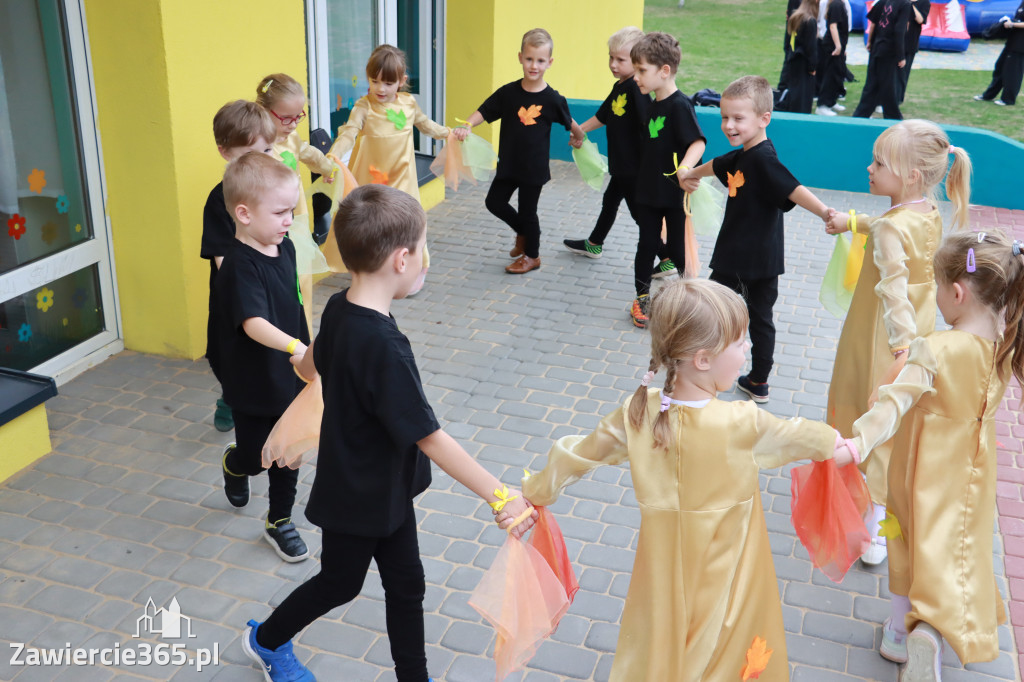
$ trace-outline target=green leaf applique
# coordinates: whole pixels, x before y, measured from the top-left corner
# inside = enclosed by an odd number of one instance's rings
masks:
[[[287,166],[294,171],[297,171],[297,160],[294,154],[287,150],[285,150],[280,153],[282,162]]]
[[[385,112],[388,120],[395,125],[396,130],[402,130],[405,126],[407,122],[407,117],[404,111],[399,109],[389,109]]]
[[[648,125],[650,136],[653,139],[658,137],[660,131],[664,128],[665,122],[665,116],[659,116],[649,121]]]

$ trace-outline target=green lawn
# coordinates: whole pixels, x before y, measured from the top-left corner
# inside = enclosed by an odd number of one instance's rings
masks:
[[[684,9],[677,8],[677,0],[646,0],[644,29],[665,31],[677,37],[682,46],[682,60],[677,79],[679,88],[689,95],[705,87],[721,92],[729,82],[742,75],[755,74],[764,76],[773,84],[777,83],[783,57],[784,0],[687,0]],[[1024,106],[1002,107],[973,101],[972,97],[983,90],[990,80],[990,71],[915,70],[912,75],[902,112],[906,118],[923,118],[943,123],[974,126],[995,131],[1024,142]],[[858,81],[847,84],[846,115],[850,114],[859,100],[866,71],[866,66],[852,66]],[[860,33],[851,36],[851,40],[861,40]]]

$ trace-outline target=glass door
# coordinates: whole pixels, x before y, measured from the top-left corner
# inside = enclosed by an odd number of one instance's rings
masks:
[[[82,0],[6,0],[0,4],[0,366],[32,371],[62,378],[98,354],[103,357],[124,348],[120,341],[95,118],[94,99]]]

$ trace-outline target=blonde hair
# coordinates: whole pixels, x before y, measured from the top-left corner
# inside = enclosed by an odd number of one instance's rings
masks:
[[[690,360],[702,349],[716,357],[746,333],[748,322],[748,311],[743,299],[731,289],[710,280],[696,279],[681,279],[663,288],[653,297],[648,325],[651,338],[651,359],[647,371],[656,372],[662,367],[667,368],[663,395],[672,396],[678,363]],[[634,394],[629,407],[629,419],[634,428],[640,428],[647,415],[648,389],[642,384]],[[652,427],[655,446],[668,448],[672,439],[667,410],[659,413]]]
[[[340,255],[345,265],[351,272],[368,273],[377,271],[397,248],[407,248],[413,252],[426,228],[426,215],[419,201],[403,191],[383,185],[370,184],[357,187],[341,202],[333,223],[333,229]]]
[[[366,72],[367,78],[378,79],[387,83],[402,82],[406,74],[407,66],[405,53],[398,48],[387,44],[382,44],[373,50],[366,65]]]
[[[243,204],[251,208],[258,206],[264,194],[287,183],[298,185],[299,177],[280,161],[262,152],[250,151],[228,164],[223,179],[223,187],[226,207],[232,216],[238,205]]]
[[[819,9],[819,0],[802,0],[799,6],[790,16],[787,21],[787,32],[790,34],[797,33],[804,22],[810,20],[817,22]]]
[[[217,146],[224,149],[244,147],[254,144],[258,138],[262,138],[269,144],[273,143],[277,134],[275,123],[266,109],[256,103],[245,100],[237,100],[226,104],[219,109],[213,120],[213,132]]]
[[[726,87],[721,96],[722,99],[749,99],[757,116],[772,112],[774,101],[773,89],[767,80],[761,76],[747,75],[735,80]]]
[[[642,61],[657,68],[665,65],[669,66],[671,74],[676,74],[681,58],[681,51],[679,42],[672,36],[663,32],[650,32],[637,41],[631,49],[631,61],[635,64]]]
[[[937,187],[946,176],[946,193],[954,207],[953,230],[967,227],[969,218],[970,185],[972,170],[971,160],[965,149],[952,146],[946,133],[933,122],[917,119],[908,119],[889,127],[876,139],[873,149],[873,156],[876,161],[890,170],[902,180],[904,188],[909,187],[912,170],[920,172],[922,194],[935,204]],[[947,158],[951,152],[954,156],[951,166]]]
[[[962,283],[969,287],[974,296],[997,314],[1003,313],[1005,324],[1002,341],[997,345],[996,364],[1002,379],[1006,379],[1004,362],[1012,355],[1011,372],[1024,384],[1024,330],[1021,325],[1024,314],[1024,255],[1020,255],[1024,245],[1000,231],[974,233],[963,231],[946,236],[934,257],[936,281],[942,284]],[[969,252],[973,270],[968,270]]]
[[[262,78],[256,89],[256,102],[269,111],[279,102],[290,97],[300,97],[305,100],[305,93],[300,83],[286,74],[280,73],[275,73]]]
[[[610,52],[616,52],[626,47],[630,47],[640,40],[644,36],[644,32],[640,28],[633,26],[627,26],[615,32],[608,40],[608,47]]]
[[[537,47],[548,46],[549,50],[549,57],[553,50],[553,40],[549,32],[542,28],[536,28],[528,31],[524,34],[521,43],[521,52],[528,46]]]

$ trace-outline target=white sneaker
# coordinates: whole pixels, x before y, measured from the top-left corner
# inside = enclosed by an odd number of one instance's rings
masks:
[[[838,114],[831,108],[823,106],[818,106],[815,112],[817,115],[828,116],[837,116]]]
[[[874,113],[883,114],[883,107],[880,105],[875,107]]]
[[[845,106],[838,103],[834,105],[833,104],[832,109],[837,112],[842,112],[846,110]]]
[[[900,676],[900,682],[941,682],[941,662],[942,636],[930,625],[920,621],[906,639],[907,653],[907,663]]]
[[[882,638],[879,650],[880,655],[887,660],[897,663],[905,663],[907,660],[907,648],[906,639],[907,635],[896,632],[892,626],[891,617],[885,620],[883,624]]]
[[[870,566],[875,566],[880,564],[886,560],[887,556],[887,549],[886,545],[881,543],[879,538],[872,538],[867,549],[860,558],[863,564]]]

